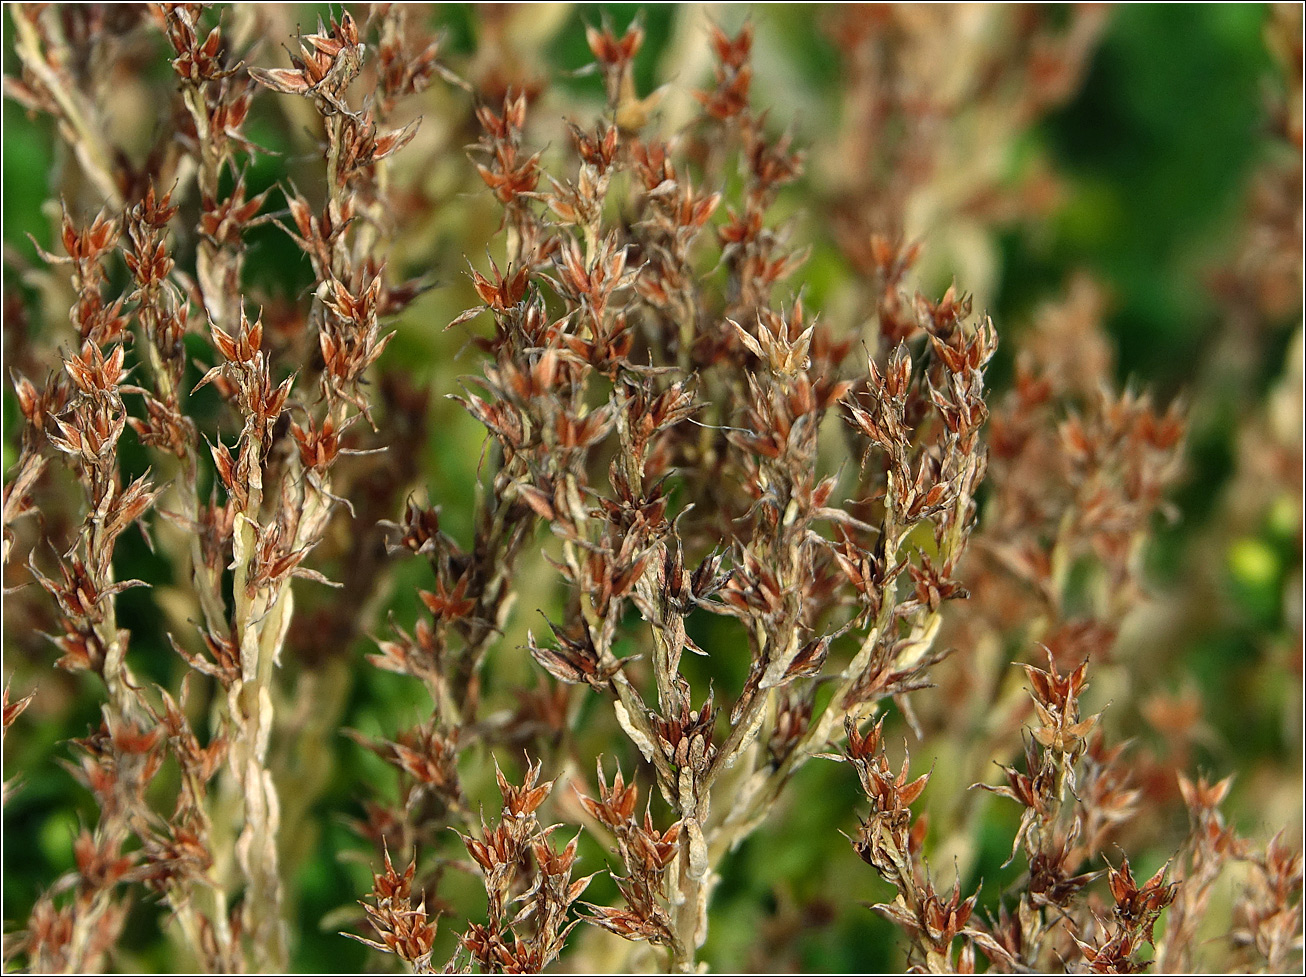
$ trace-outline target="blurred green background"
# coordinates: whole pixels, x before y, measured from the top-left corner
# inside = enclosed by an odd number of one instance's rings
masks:
[[[1225,376],[1209,354],[1226,322],[1206,276],[1230,257],[1254,169],[1287,150],[1270,137],[1266,95],[1276,74],[1264,38],[1268,7],[1241,4],[1117,6],[1078,95],[1033,128],[1015,151],[1048,155],[1065,188],[1052,219],[1033,227],[1018,223],[999,232],[997,283],[987,305],[1006,338],[996,382],[1009,375],[1011,351],[1037,305],[1059,294],[1071,273],[1087,269],[1112,295],[1107,325],[1119,352],[1119,379],[1156,390],[1163,400],[1184,393],[1192,410],[1187,473],[1178,496],[1178,518],[1164,528],[1151,558],[1157,587],[1182,586],[1193,560],[1213,556],[1192,544],[1209,529],[1237,460],[1237,424],[1281,376],[1299,308],[1273,325],[1245,368]],[[896,967],[900,937],[889,924],[841,896],[876,902],[889,894],[831,826],[852,832],[864,803],[847,772],[816,761],[803,769],[784,812],[731,856],[715,898],[707,961],[716,969],[768,963],[750,958],[782,919],[798,919],[793,964],[816,971],[876,971]],[[1201,688],[1216,746],[1201,758],[1216,775],[1257,766],[1292,768],[1300,762],[1292,689],[1267,687],[1262,670],[1266,645],[1292,641],[1300,622],[1285,618],[1285,590],[1300,571],[1300,497],[1296,509],[1273,511],[1214,553],[1226,613],[1189,639],[1184,666]],[[50,682],[20,664],[4,669],[63,701],[27,713],[6,746],[6,776],[21,770],[24,786],[4,809],[4,930],[20,926],[39,891],[72,866],[72,839],[78,824],[94,824],[95,813],[55,759],[68,755],[63,741],[97,721],[100,690],[91,680]],[[367,868],[337,856],[363,847],[343,822],[372,788],[388,790],[392,780],[374,756],[342,742],[328,786],[315,805],[321,829],[300,875],[298,970],[361,970],[376,958],[320,922],[367,889]],[[28,234],[48,247],[52,225],[42,208],[53,157],[52,127],[5,100],[3,170],[5,248],[34,260]],[[805,89],[828,101],[839,80],[835,52],[802,5],[775,5],[751,12],[760,38],[785,59],[758,67],[759,74],[794,72]],[[422,715],[424,695],[413,683],[360,666],[344,725],[387,736]],[[604,5],[568,11],[547,48],[558,82],[594,99],[599,80],[565,75],[590,61],[582,24],[607,16],[621,28],[641,9],[636,5]],[[146,591],[130,591],[121,598],[123,624],[133,630],[133,657],[148,678],[172,684],[177,666]],[[475,451],[447,436],[431,447],[432,497],[443,503],[451,532],[464,539],[469,516],[455,501],[475,477]],[[979,870],[989,907],[1018,869],[997,870],[1009,851],[1015,812],[990,804]],[[686,8],[662,5],[643,11],[648,38],[638,64],[641,92],[658,84],[658,61]],[[134,912],[126,940],[134,966],[167,969],[170,948],[157,937],[156,909],[146,904]],[[284,276],[301,265],[279,231],[260,231],[252,275]],[[166,582],[170,569],[132,534],[119,543],[120,575]],[[477,15],[466,7],[448,6],[433,15],[448,32],[451,57],[474,50]],[[400,567],[392,607],[405,624],[416,615],[415,588],[427,584],[419,565]],[[256,191],[284,176],[284,161],[262,156],[249,176]],[[5,389],[5,469],[17,455],[16,405]],[[261,116],[249,128],[254,141],[276,148],[285,138]],[[436,277],[452,283],[464,266],[461,254],[450,254]],[[607,857],[589,842],[583,863],[592,871]],[[586,896],[601,903],[613,886],[601,877]],[[800,140],[822,124],[808,116],[797,123]],[[1256,806],[1245,794],[1235,804],[1254,823]],[[125,464],[144,469],[144,453],[127,450]],[[309,24],[322,8],[305,7],[300,22]],[[6,39],[5,73],[14,69]]]

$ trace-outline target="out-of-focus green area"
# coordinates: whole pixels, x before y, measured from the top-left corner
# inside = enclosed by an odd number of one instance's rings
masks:
[[[1225,322],[1205,276],[1230,254],[1254,169],[1283,148],[1269,140],[1265,93],[1273,72],[1263,35],[1268,10],[1261,5],[1124,5],[1116,9],[1079,94],[1035,127],[1022,151],[1047,152],[1063,184],[1063,195],[1050,221],[1001,231],[997,288],[986,300],[1005,342],[998,384],[1010,373],[1010,355],[1037,305],[1059,293],[1070,275],[1085,269],[1106,286],[1112,299],[1107,324],[1119,351],[1119,379],[1172,396],[1187,396],[1192,420],[1187,475],[1178,496],[1177,518],[1165,528],[1151,557],[1158,588],[1182,582],[1191,559],[1223,559],[1221,596],[1236,613],[1185,639],[1186,672],[1202,691],[1212,734],[1203,760],[1216,775],[1247,769],[1251,786],[1265,770],[1298,762],[1293,690],[1266,686],[1263,655],[1301,625],[1284,617],[1284,591],[1300,568],[1300,508],[1273,512],[1221,551],[1193,547],[1215,518],[1235,465],[1240,414],[1279,378],[1299,310],[1277,326],[1251,370],[1226,384],[1207,353]],[[803,769],[775,818],[729,858],[716,896],[706,960],[715,968],[740,966],[785,901],[807,907],[794,941],[798,965],[808,970],[873,972],[896,966],[898,934],[886,921],[855,904],[889,895],[833,827],[853,831],[863,803],[847,771],[816,761]],[[4,927],[20,926],[39,891],[73,866],[72,841],[78,824],[94,824],[94,812],[55,758],[68,755],[64,741],[97,721],[100,691],[92,681],[47,683],[25,672],[26,685],[68,700],[27,714],[6,745],[6,777],[21,773],[23,786],[4,811]],[[368,951],[319,923],[367,889],[367,869],[338,856],[363,848],[339,816],[391,781],[379,759],[342,740],[326,790],[315,803],[318,830],[299,876],[297,969],[347,972],[367,966]],[[27,234],[46,246],[52,237],[46,179],[56,161],[51,125],[4,102],[4,247],[34,260]],[[799,4],[758,7],[751,15],[767,50],[784,56],[757,65],[759,79],[793,77],[819,101],[839,83],[835,53]],[[445,401],[425,460],[432,495],[451,534],[466,539],[480,440],[479,428]],[[357,679],[349,691],[344,726],[384,736],[422,716],[424,694],[411,683],[362,665],[367,640],[354,650]],[[582,24],[608,16],[620,28],[638,11],[637,5],[604,5],[569,12],[548,48],[558,82],[594,98],[601,84],[594,76],[568,77],[590,60]],[[179,668],[146,591],[129,591],[119,600],[121,623],[132,631],[133,660],[148,679],[174,685]],[[999,870],[1010,851],[1014,812],[993,803],[987,809],[978,868],[990,906],[1017,869]],[[656,87],[659,58],[684,18],[701,12],[661,4],[643,12],[648,38],[638,65],[641,92]],[[273,227],[260,230],[250,264],[253,276],[308,275],[304,264]],[[156,907],[145,904],[134,915],[125,940],[140,968],[167,968],[170,948],[157,937]],[[167,584],[171,570],[133,533],[119,544],[118,575]],[[475,12],[455,5],[437,12],[454,52],[474,49]],[[400,567],[390,603],[400,621],[414,620],[421,567]],[[273,185],[287,175],[288,157],[264,156],[249,175],[252,193]],[[434,277],[461,290],[464,255],[446,252]],[[16,404],[5,389],[5,467],[16,457]],[[421,358],[424,341],[405,337],[403,327],[390,355]],[[270,149],[285,145],[285,136],[252,121],[250,136]],[[420,380],[449,379],[464,365],[415,366]],[[610,859],[587,839],[583,865],[590,872]],[[795,123],[800,138],[819,129],[824,120],[807,116]],[[586,897],[600,903],[614,889],[600,877]],[[142,471],[148,461],[138,451],[125,460]],[[1245,795],[1234,795],[1244,815],[1256,808]],[[717,675],[722,687],[738,687],[740,676]],[[305,7],[301,23],[310,25],[318,8]]]

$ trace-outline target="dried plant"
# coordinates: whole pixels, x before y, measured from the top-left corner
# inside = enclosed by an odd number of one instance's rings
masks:
[[[6,931],[5,959],[37,972],[132,968],[128,921],[142,914],[164,928],[175,969],[286,971],[296,964],[314,845],[369,866],[371,892],[336,893],[336,913],[312,921],[411,971],[702,970],[737,854],[800,803],[811,759],[850,763],[871,809],[836,824],[891,893],[872,908],[903,932],[906,965],[933,972],[1194,970],[1200,938],[1221,940],[1220,965],[1285,971],[1301,964],[1301,851],[1288,830],[1253,838],[1220,812],[1231,787],[1192,770],[1198,711],[1127,687],[1146,667],[1125,626],[1149,608],[1148,546],[1183,474],[1186,408],[1117,384],[1101,286],[1081,275],[1022,332],[979,312],[966,284],[929,285],[969,239],[1048,212],[1056,181],[1037,167],[1014,189],[999,171],[1002,155],[1035,120],[1074,94],[1107,13],[843,8],[822,14],[843,67],[840,127],[813,147],[779,127],[761,92],[757,29],[693,21],[703,87],[643,88],[644,23],[584,29],[602,102],[565,101],[513,8],[478,12],[474,51],[431,31],[425,9],[385,3],[338,11],[306,33],[285,6],[15,4],[10,99],[53,124],[64,159],[50,207],[54,244],[7,256],[5,346],[19,415],[3,501],[5,590],[34,634],[48,632],[61,670],[95,679],[97,718],[63,763],[94,803],[73,844],[74,863]],[[1243,329],[1283,295],[1294,201],[1268,191],[1253,208],[1247,251],[1218,283]],[[1014,801],[1007,886],[979,887],[979,824]],[[889,758],[891,732],[947,755],[956,789]],[[43,707],[30,666],[4,695],[4,731]],[[1136,708],[1169,734],[1162,749],[1133,746],[1109,718]],[[814,254],[840,264],[841,283],[817,304],[803,278]],[[479,456],[427,459],[429,439],[474,428]],[[1000,337],[1018,337],[1013,380],[992,393]],[[49,665],[48,651],[16,634],[6,605],[6,652]],[[328,782],[359,771],[348,809],[328,808]],[[1088,677],[1126,689],[1106,712]],[[984,257],[957,266],[991,288]],[[1181,811],[1191,829],[1166,834],[1158,822]],[[150,627],[177,658],[152,661]],[[951,856],[955,878],[944,886],[933,868]],[[323,832],[347,819],[354,840]]]

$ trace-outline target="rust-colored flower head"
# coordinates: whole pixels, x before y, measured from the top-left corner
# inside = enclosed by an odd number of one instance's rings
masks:
[[[330,110],[348,114],[343,98],[345,90],[360,71],[367,48],[360,39],[359,29],[351,14],[345,11],[338,22],[333,17],[328,28],[319,25],[318,33],[300,36],[300,54],[290,56],[293,69],[249,67],[249,75],[266,87],[278,92],[319,98]]]

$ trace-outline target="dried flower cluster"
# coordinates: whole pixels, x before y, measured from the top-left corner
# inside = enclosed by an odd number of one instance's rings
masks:
[[[851,8],[824,15],[845,68],[844,119],[829,160],[778,129],[759,94],[755,28],[702,25],[703,83],[679,109],[668,89],[641,90],[644,26],[591,25],[584,34],[604,101],[566,107],[566,129],[550,130],[553,92],[505,8],[480,13],[475,54],[458,53],[416,7],[373,3],[293,34],[285,7],[12,5],[14,71],[5,94],[54,126],[68,155],[52,244],[5,295],[5,352],[21,419],[3,498],[6,610],[6,649],[49,666],[47,644],[10,631],[19,618],[57,647],[56,667],[95,679],[98,717],[65,764],[95,805],[73,842],[74,864],[6,929],[5,958],[37,972],[130,967],[128,920],[145,905],[166,931],[174,966],[216,972],[290,970],[310,896],[301,880],[328,818],[352,829],[340,853],[370,865],[371,893],[340,894],[326,927],[415,972],[538,972],[552,965],[695,972],[705,965],[715,902],[743,849],[795,804],[817,758],[850,763],[871,806],[852,847],[893,892],[873,908],[904,933],[907,964],[934,972],[1190,969],[1230,872],[1245,880],[1221,934],[1239,966],[1281,970],[1300,965],[1302,858],[1287,832],[1258,843],[1220,813],[1230,786],[1190,774],[1189,727],[1151,754],[1130,747],[1085,699],[1089,676],[1125,677],[1135,665],[1121,623],[1146,604],[1144,554],[1182,470],[1185,412],[1115,384],[1099,288],[1083,277],[1024,336],[1009,391],[989,392],[1000,331],[957,284],[926,292],[923,271],[953,246],[915,236],[929,213],[985,228],[1047,209],[1050,176],[1012,192],[945,132],[959,105],[978,105],[979,128],[1007,139],[1073,92],[1106,18],[1100,10],[1010,14],[1000,40],[953,65],[944,38],[978,12]],[[1020,880],[985,901],[970,879],[977,854],[941,845],[921,812],[941,780],[888,759],[890,731],[949,742],[961,786],[944,815],[963,836],[991,793],[1019,807],[1009,854]],[[825,189],[809,200],[852,284],[818,316],[802,279],[814,250],[793,210],[812,179]],[[1184,807],[1192,821],[1186,842],[1143,881],[1134,852],[1168,843],[1143,815]],[[445,426],[475,428],[479,457],[428,461],[428,440]],[[4,686],[4,731],[43,707],[38,691]],[[150,107],[134,133],[109,91],[127,76]],[[345,810],[323,812],[330,780],[362,770]],[[1181,703],[1153,700],[1148,714],[1174,726]],[[957,876],[943,887],[930,866],[950,853]],[[152,627],[177,657],[152,661]]]

